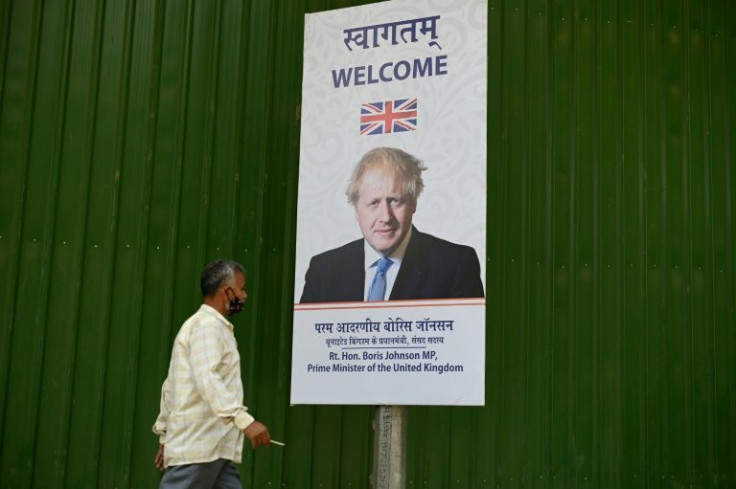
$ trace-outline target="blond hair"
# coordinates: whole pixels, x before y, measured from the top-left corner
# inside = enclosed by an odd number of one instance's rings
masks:
[[[426,168],[420,160],[405,151],[396,148],[386,147],[378,147],[367,152],[360,160],[354,169],[347,188],[346,193],[349,203],[355,205],[359,198],[359,191],[364,175],[370,170],[379,168],[387,170],[401,183],[403,193],[415,203],[424,188],[424,184],[421,175]]]

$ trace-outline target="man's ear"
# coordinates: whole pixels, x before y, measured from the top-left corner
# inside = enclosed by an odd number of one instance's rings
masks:
[[[227,290],[230,286],[229,284],[223,284],[218,290],[217,295],[221,298],[226,301],[228,301]]]
[[[229,298],[227,292],[228,288],[229,288],[233,287],[231,285],[226,283],[221,287],[218,291],[219,298],[223,301],[223,304],[228,304],[229,302]]]

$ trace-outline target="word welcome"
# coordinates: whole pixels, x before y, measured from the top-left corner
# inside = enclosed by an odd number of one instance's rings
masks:
[[[410,60],[391,61],[378,65],[363,65],[336,69],[332,70],[332,80],[334,88],[343,88],[396,81],[446,75],[448,74],[447,55],[439,55],[433,57],[417,58]]]

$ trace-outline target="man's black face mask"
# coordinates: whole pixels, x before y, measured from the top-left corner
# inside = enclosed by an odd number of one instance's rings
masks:
[[[245,300],[239,299],[232,288],[227,288],[233,293],[233,298],[229,299],[228,316],[232,316],[242,311],[245,304]]]

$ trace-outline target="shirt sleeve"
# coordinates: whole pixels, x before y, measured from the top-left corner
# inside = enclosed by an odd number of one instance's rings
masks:
[[[167,377],[162,386],[160,404],[160,411],[153,427],[153,432],[159,436],[159,441],[162,445],[166,443],[166,435],[169,412],[168,401],[170,393],[169,388],[169,381]]]
[[[204,323],[193,328],[190,340],[190,367],[199,393],[215,414],[225,423],[233,422],[241,431],[255,420],[247,411],[238,395],[233,389],[229,389],[224,380],[218,372],[217,368],[226,352],[224,346],[225,340],[222,336],[222,329],[219,324]]]

